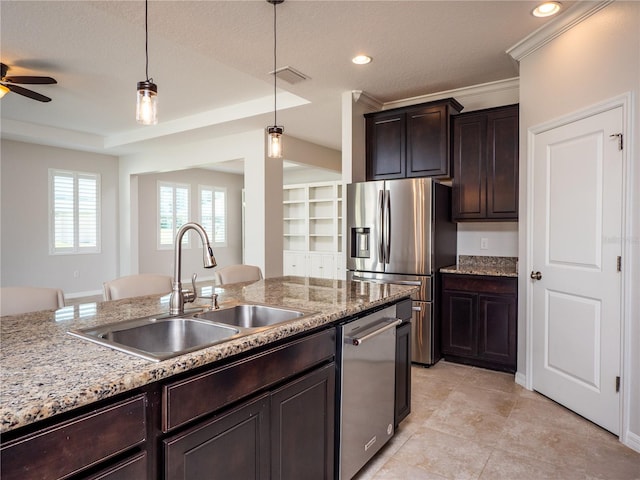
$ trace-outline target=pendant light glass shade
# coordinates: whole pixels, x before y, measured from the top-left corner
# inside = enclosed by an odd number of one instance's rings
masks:
[[[158,123],[157,114],[157,85],[150,81],[143,81],[137,84],[136,120],[139,124],[148,125],[154,125]]]
[[[284,129],[283,127],[275,126],[266,127],[269,135],[268,146],[268,158],[283,158],[282,145],[282,136]]]
[[[267,127],[268,137],[268,150],[267,154],[269,158],[279,159],[283,158],[283,154],[282,135],[284,131],[284,127],[277,125],[277,106],[276,83],[277,77],[276,73],[277,57],[277,37],[276,6],[279,4],[284,2],[284,0],[267,0],[268,3],[273,4],[274,8],[273,24],[274,36],[273,58],[274,62],[273,74],[274,80],[274,125]]]

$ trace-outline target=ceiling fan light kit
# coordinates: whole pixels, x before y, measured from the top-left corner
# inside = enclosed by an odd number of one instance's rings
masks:
[[[274,91],[274,125],[267,127],[268,139],[268,150],[267,154],[269,158],[273,158],[275,159],[283,157],[282,135],[285,127],[277,125],[277,95],[276,90],[277,74],[277,27],[276,6],[284,2],[284,0],[265,0],[274,6],[273,26],[274,32],[274,43],[273,54],[274,62],[273,69]]]
[[[136,108],[136,120],[139,124],[146,125],[154,125],[158,123],[157,112],[157,91],[158,93],[157,85],[149,78],[148,71],[148,0],[145,0],[145,68],[146,80],[137,83]]]

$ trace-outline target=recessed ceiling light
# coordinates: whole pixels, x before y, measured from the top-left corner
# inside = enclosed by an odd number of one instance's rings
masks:
[[[358,55],[351,60],[355,64],[362,65],[370,63],[373,59],[369,56],[365,55]]]
[[[561,2],[551,1],[549,2],[545,2],[537,6],[532,12],[533,15],[537,17],[546,17],[554,15],[560,11],[561,7]]]

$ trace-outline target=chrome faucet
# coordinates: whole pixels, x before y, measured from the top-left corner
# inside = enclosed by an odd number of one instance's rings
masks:
[[[195,230],[200,236],[203,246],[203,264],[204,268],[212,268],[217,265],[207,234],[201,225],[193,222],[189,222],[182,225],[178,230],[175,241],[174,252],[175,256],[174,261],[174,278],[172,284],[172,292],[170,298],[170,315],[178,315],[184,313],[184,304],[193,302],[197,298],[195,283],[195,278],[193,282],[193,291],[183,290],[181,280],[181,265],[182,239],[185,233],[191,229]]]

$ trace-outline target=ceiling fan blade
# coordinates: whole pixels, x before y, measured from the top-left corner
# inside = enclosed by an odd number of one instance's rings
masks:
[[[45,96],[31,90],[9,83],[4,85],[13,92],[35,100],[42,102],[50,102],[51,98]]]
[[[9,83],[24,84],[57,84],[57,82],[54,78],[50,77],[42,76],[8,76],[2,80]]]

